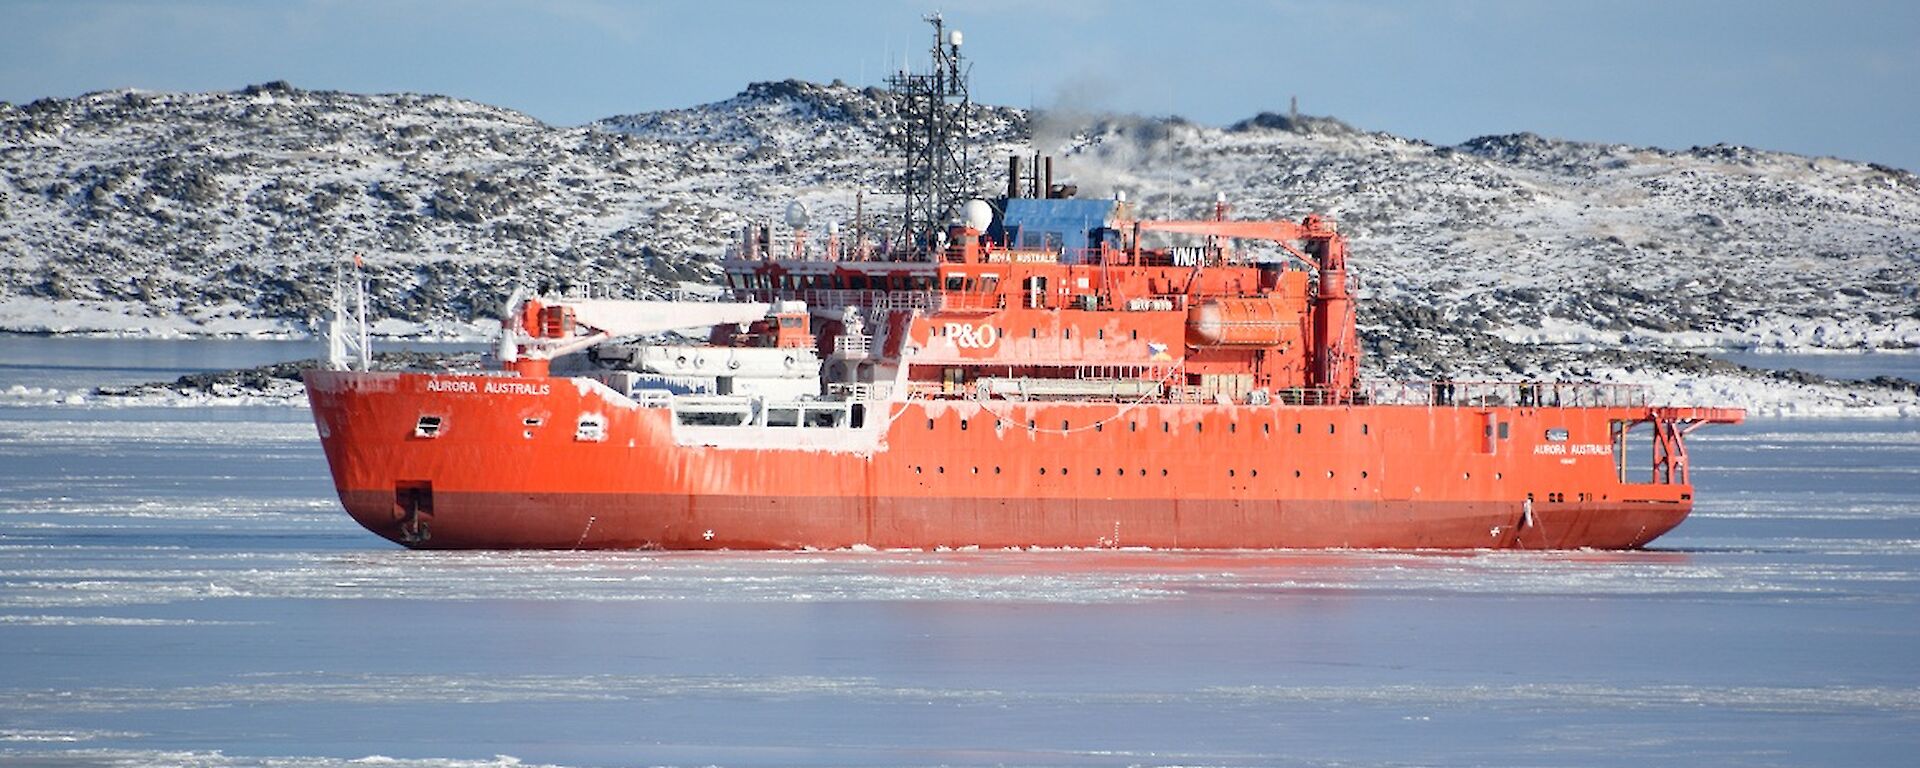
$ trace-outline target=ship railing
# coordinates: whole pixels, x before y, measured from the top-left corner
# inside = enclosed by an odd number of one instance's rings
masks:
[[[1238,391],[1184,384],[1171,384],[1148,391],[1126,391],[1125,400],[1144,403],[1179,404],[1228,404],[1308,406],[1370,404],[1440,407],[1528,407],[1551,408],[1596,407],[1649,407],[1650,391],[1643,385],[1591,382],[1510,382],[1437,380],[1433,381],[1365,381],[1349,391],[1312,387],[1291,387]],[[980,396],[1026,398],[1028,387],[1010,387],[1001,381],[983,391],[970,384],[938,382],[910,382],[906,393],[908,399],[972,399]],[[1151,376],[1101,376],[1119,371],[1089,366],[1068,382],[1152,381]],[[1099,400],[1107,398],[1088,392],[1047,392],[1051,394],[1072,394],[1076,399]]]
[[[934,294],[933,309],[948,312],[985,312],[1003,309],[1007,306],[1007,298],[1005,294],[994,292],[941,291]]]
[[[972,398],[972,388],[967,386],[940,382],[932,382],[910,381],[905,384],[905,398],[911,400]]]
[[[843,358],[858,358],[870,356],[872,349],[872,337],[866,334],[843,333],[834,338],[834,355]]]
[[[844,307],[848,306],[881,310],[932,309],[936,303],[934,292],[925,290],[886,291],[863,289],[801,289],[780,291],[776,294],[780,299],[805,301],[810,307]]]
[[[1644,385],[1596,382],[1455,381],[1454,380],[1375,381],[1360,383],[1357,394],[1367,402],[1379,404],[1424,405],[1440,407],[1645,407],[1650,405],[1650,391]]]
[[[1074,378],[1089,380],[1143,380],[1159,382],[1169,380],[1182,366],[1178,361],[1168,363],[1129,363],[1083,364],[1074,367]]]
[[[891,398],[893,387],[891,382],[843,382],[827,384],[827,396],[847,401],[868,402],[886,401]]]
[[[696,289],[676,288],[660,294],[665,300],[678,303],[714,303],[723,301],[732,295],[733,291],[723,288],[702,288]]]

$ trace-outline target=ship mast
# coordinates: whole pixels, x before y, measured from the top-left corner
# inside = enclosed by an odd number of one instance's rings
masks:
[[[904,125],[899,137],[906,162],[901,184],[905,202],[903,243],[920,243],[940,231],[974,192],[975,184],[968,161],[966,143],[970,102],[960,49],[963,37],[959,31],[946,32],[942,17],[936,13],[925,18],[934,27],[933,68],[926,74],[915,74],[903,69],[887,79],[891,90],[900,101]]]

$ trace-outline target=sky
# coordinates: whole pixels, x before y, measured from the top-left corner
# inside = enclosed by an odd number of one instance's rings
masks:
[[[556,125],[723,100],[755,81],[795,78],[875,86],[905,58],[922,67],[932,33],[921,17],[937,9],[964,37],[976,102],[1179,116],[1223,126],[1263,111],[1284,112],[1297,96],[1301,111],[1443,145],[1477,136],[1528,131],[1551,137],[1682,149],[1721,142],[1920,169],[1920,2],[1717,2],[1702,0],[1483,0],[1380,2],[1321,0],[976,0],[865,2],[851,0],[667,2],[454,0],[177,0],[0,0],[0,100],[18,103],[107,89],[228,90],[279,79],[308,89],[446,94],[519,110]]]

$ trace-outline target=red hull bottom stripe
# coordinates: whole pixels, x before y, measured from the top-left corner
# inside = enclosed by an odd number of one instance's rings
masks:
[[[357,521],[372,532],[410,547],[432,549],[837,549],[863,545],[878,548],[1138,547],[1203,549],[1318,548],[1636,548],[1681,523],[1689,505],[1657,502],[1541,504],[1526,521],[1520,505],[1512,502],[1091,500],[979,498],[871,498],[707,496],[623,494],[434,493],[431,512],[406,515],[389,491],[342,491],[342,502]]]

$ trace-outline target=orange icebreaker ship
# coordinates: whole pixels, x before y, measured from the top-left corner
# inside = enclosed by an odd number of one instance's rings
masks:
[[[893,248],[806,237],[807,211],[790,207],[791,241],[777,246],[768,226],[749,226],[725,262],[728,301],[619,301],[515,296],[504,320],[496,370],[477,374],[331,369],[304,373],[314,417],[343,506],[368,530],[410,547],[733,549],[1003,547],[1311,548],[1633,548],[1679,524],[1693,505],[1684,437],[1699,425],[1740,421],[1735,409],[1651,406],[1643,388],[1611,384],[1359,381],[1353,298],[1347,292],[1346,242],[1329,221],[1233,221],[1221,202],[1207,219],[1140,220],[1122,200],[1084,200],[1051,179],[1052,161],[1012,159],[1003,196],[981,200],[944,136],[964,135],[965,100],[957,37],[936,36],[934,74],[895,76],[909,106],[907,223]],[[704,342],[660,334],[689,328],[705,333]]]

